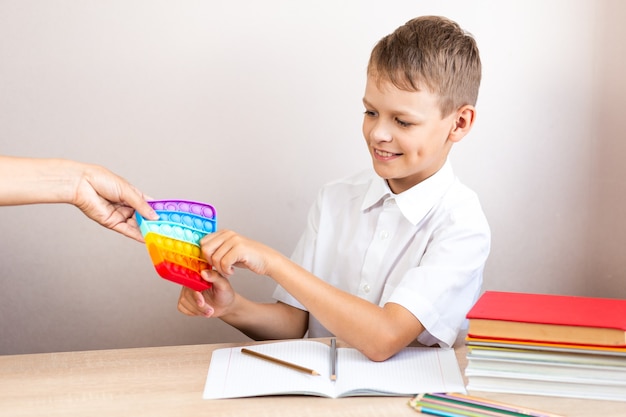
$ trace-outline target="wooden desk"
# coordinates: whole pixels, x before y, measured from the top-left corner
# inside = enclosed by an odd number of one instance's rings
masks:
[[[369,416],[374,417],[419,415],[407,405],[408,398],[396,397],[370,397],[331,399],[302,396],[284,396],[219,400],[202,400],[202,394],[212,351],[217,348],[237,346],[237,344],[202,345],[22,355],[0,356],[0,415],[13,417],[26,416],[87,416],[91,417],[106,416],[213,416]],[[626,417],[626,403],[472,392],[470,394],[553,412],[572,417],[581,416]],[[463,369],[465,365],[465,348],[456,351]]]

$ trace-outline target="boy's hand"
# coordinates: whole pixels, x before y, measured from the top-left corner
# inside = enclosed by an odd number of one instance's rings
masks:
[[[269,259],[274,253],[272,249],[260,243],[246,238],[230,230],[221,230],[217,232],[208,234],[200,241],[203,256],[207,261],[218,272],[224,277],[230,277],[234,272],[234,267],[239,267],[246,268],[259,275],[270,275],[269,266],[271,263]]]
[[[218,318],[227,313],[228,309],[233,303],[235,296],[235,292],[227,279],[221,276],[216,271],[202,270],[202,276],[205,281],[212,283],[212,287],[201,292],[195,291],[183,286],[179,297],[178,308],[180,312],[189,316],[200,316],[209,318],[214,317]]]

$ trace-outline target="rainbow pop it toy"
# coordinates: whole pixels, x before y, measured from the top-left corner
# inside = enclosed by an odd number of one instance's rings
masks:
[[[156,200],[147,202],[159,214],[159,220],[148,220],[144,218],[136,211],[135,215],[145,241],[147,249],[156,270],[161,277],[185,286],[197,291],[201,291],[210,288],[211,284],[202,279],[200,273],[203,269],[211,269],[210,265],[201,258],[200,241],[204,235],[216,231],[216,212],[214,207],[208,204],[193,201],[179,200]]]

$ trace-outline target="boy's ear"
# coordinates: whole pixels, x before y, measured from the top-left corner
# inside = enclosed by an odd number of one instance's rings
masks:
[[[463,106],[457,110],[453,125],[449,135],[448,140],[453,142],[457,142],[461,140],[471,129],[473,125],[475,120],[476,112],[474,106],[468,104]]]

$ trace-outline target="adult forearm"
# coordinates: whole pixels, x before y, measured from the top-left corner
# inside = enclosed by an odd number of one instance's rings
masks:
[[[0,205],[11,205],[45,203],[71,203],[81,172],[80,164],[72,161],[60,159],[43,159],[0,156]]]

